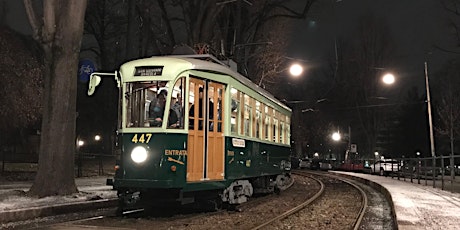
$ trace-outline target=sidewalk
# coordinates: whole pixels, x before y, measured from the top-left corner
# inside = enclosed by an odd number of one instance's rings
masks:
[[[30,219],[38,217],[53,215],[92,208],[101,208],[110,205],[116,204],[116,191],[112,191],[112,186],[105,185],[107,176],[97,177],[76,178],[76,184],[80,193],[67,196],[57,196],[41,198],[35,198],[27,197],[26,193],[32,185],[32,181],[22,182],[3,182],[0,185],[0,229],[2,224],[9,222]]]
[[[410,181],[404,181],[393,178],[359,173],[331,171],[331,173],[346,175],[355,178],[360,178],[364,182],[374,187],[381,187],[383,191],[392,202],[394,206],[395,215],[397,220],[398,228],[405,230],[434,229],[446,230],[451,229],[460,229],[460,193],[454,193],[416,183],[410,183]]]

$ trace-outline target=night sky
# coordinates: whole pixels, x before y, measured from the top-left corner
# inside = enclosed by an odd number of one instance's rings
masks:
[[[294,57],[320,62],[333,59],[335,35],[348,37],[356,27],[360,16],[369,12],[374,15],[385,20],[392,31],[391,35],[396,43],[396,52],[393,57],[404,75],[421,75],[420,80],[416,80],[415,84],[419,85],[423,83],[423,70],[427,52],[432,52],[429,56],[429,72],[437,72],[447,60],[456,56],[436,49],[432,45],[436,45],[446,49],[460,51],[453,37],[449,35],[449,31],[447,14],[438,0],[329,0],[323,5],[314,7],[311,16],[295,24],[295,31],[303,31],[303,33],[296,33],[290,44],[289,54]]]
[[[334,36],[346,36],[354,30],[360,16],[368,12],[385,19],[392,31],[392,35],[397,44],[397,52],[394,58],[401,62],[407,72],[418,73],[423,67],[423,63],[427,52],[431,52],[430,67],[432,71],[438,70],[447,59],[454,55],[434,49],[433,44],[437,45],[450,50],[460,50],[456,45],[453,37],[449,36],[449,31],[447,14],[438,0],[320,0],[321,4],[315,4],[308,18],[297,22],[294,28],[296,32],[291,41],[287,56],[316,61],[325,61],[331,58],[334,53]],[[6,19],[7,24],[21,33],[30,34],[30,29],[22,1],[14,0],[3,0],[8,4]]]
[[[457,45],[456,40],[449,25],[448,15],[439,0],[319,0],[310,11],[306,19],[296,21],[293,27],[292,37],[288,44],[287,56],[324,64],[327,68],[334,60],[334,42],[336,38],[350,38],[357,29],[358,21],[364,14],[371,14],[380,19],[384,19],[391,31],[391,36],[396,44],[392,62],[398,71],[395,75],[405,79],[406,87],[412,85],[417,87],[420,95],[425,95],[424,62],[428,61],[428,68],[431,82],[436,81],[436,73],[440,72],[447,61],[452,58],[458,58],[457,54],[448,53],[435,48],[435,46],[460,53],[460,49]],[[25,34],[32,34],[22,1],[16,0],[0,0],[5,2],[7,7],[5,20],[7,25],[19,32]],[[307,80],[311,76],[307,73],[302,76]],[[297,4],[302,5],[303,0],[295,0]],[[324,99],[328,96],[316,97],[314,99]],[[305,100],[305,98],[293,98],[293,100]],[[432,95],[436,93],[432,91]]]

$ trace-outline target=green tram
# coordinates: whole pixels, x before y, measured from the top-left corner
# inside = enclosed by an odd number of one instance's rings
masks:
[[[141,204],[149,207],[171,203],[184,204],[202,201],[233,204],[243,203],[255,193],[269,193],[283,190],[291,183],[290,170],[290,123],[291,109],[276,99],[270,94],[210,55],[191,55],[187,56],[168,56],[154,57],[130,61],[124,64],[114,73],[93,73],[90,78],[88,95],[92,95],[104,76],[114,76],[119,90],[118,144],[120,152],[112,187],[118,191],[120,207],[123,211]]]

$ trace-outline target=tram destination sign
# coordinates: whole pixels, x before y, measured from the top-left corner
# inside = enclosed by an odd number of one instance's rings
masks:
[[[162,75],[163,67],[164,66],[137,66],[136,68],[135,66],[135,71],[134,76],[158,76]]]

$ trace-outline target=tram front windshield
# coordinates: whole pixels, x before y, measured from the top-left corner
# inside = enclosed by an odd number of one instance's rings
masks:
[[[183,104],[180,89],[180,87],[171,87],[170,81],[151,81],[147,82],[137,82],[127,83],[124,101],[126,116],[126,127],[162,127],[165,123],[167,128],[183,128],[181,124],[183,124],[180,111],[174,111],[180,109]],[[170,102],[170,106],[167,106],[168,97]],[[165,109],[169,107],[169,110]]]

